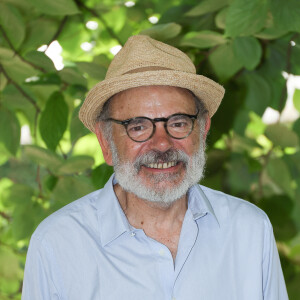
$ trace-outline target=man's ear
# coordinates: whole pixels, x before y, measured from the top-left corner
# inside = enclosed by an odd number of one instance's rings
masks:
[[[107,164],[111,166],[113,165],[112,160],[112,153],[110,147],[110,146],[104,135],[102,130],[100,128],[100,122],[97,122],[95,125],[95,133],[96,135],[102,150],[103,156]]]
[[[203,137],[205,141],[206,138],[211,125],[211,119],[207,113],[205,125],[205,131]]]

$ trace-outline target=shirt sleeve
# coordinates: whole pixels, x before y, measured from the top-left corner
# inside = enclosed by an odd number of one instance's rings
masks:
[[[267,221],[265,232],[264,252],[263,267],[263,288],[264,300],[288,300],[288,297],[285,283],[281,266],[277,248],[273,232],[273,228],[268,218]]]
[[[51,259],[51,251],[44,246],[41,241],[32,236],[26,258],[24,278],[23,283],[22,296],[21,300],[61,300],[52,279],[53,273],[53,265]]]

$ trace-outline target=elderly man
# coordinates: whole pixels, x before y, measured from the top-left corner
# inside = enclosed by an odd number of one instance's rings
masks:
[[[80,120],[97,135],[106,162],[114,167],[115,173],[103,189],[92,193],[66,206],[43,221],[32,236],[26,264],[22,300],[42,300],[53,299],[70,300],[119,299],[138,300],[169,299],[185,300],[198,299],[213,300],[226,299],[231,300],[288,299],[271,225],[265,213],[250,203],[196,184],[202,179],[205,160],[205,139],[210,126],[210,119],[217,109],[224,94],[224,89],[212,80],[196,74],[195,67],[187,56],[177,49],[145,36],[135,36],[130,38],[111,63],[106,78],[91,90],[80,111]]]

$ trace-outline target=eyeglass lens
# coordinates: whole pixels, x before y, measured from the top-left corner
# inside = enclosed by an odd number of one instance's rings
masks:
[[[130,121],[127,126],[127,132],[130,138],[136,141],[145,141],[150,138],[153,133],[154,129],[154,124],[150,120],[146,118],[140,117],[141,118],[136,118]],[[167,133],[174,138],[180,139],[185,137],[190,134],[193,128],[193,123],[192,119],[187,116],[181,115],[177,115],[172,117],[167,121],[166,126]]]

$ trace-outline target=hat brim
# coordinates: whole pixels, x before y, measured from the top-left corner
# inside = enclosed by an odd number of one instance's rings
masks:
[[[166,70],[157,70],[155,71],[149,71],[127,74],[114,78],[104,80],[95,85],[88,94],[79,112],[79,118],[90,131],[94,132],[96,120],[105,102],[114,95],[120,92],[128,89],[142,86],[161,85],[179,87],[187,89],[193,92],[204,104],[209,113],[209,116],[212,117],[218,108],[224,95],[225,90],[222,86],[210,79],[204,76],[180,71]]]

